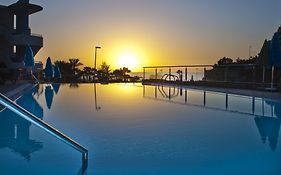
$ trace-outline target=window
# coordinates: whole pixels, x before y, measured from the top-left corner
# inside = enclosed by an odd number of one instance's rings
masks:
[[[16,19],[17,19],[16,15],[14,15],[14,29],[16,29]]]
[[[14,45],[13,48],[13,53],[16,54],[17,47]]]

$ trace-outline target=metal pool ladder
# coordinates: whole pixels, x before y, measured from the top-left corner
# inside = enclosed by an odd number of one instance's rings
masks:
[[[82,146],[78,143],[62,133],[58,130],[51,126],[47,123],[26,110],[14,102],[4,95],[0,93],[0,104],[1,104],[12,111],[28,121],[32,123],[46,131],[50,134],[54,136],[80,152],[81,152],[82,156],[82,165],[83,169],[86,169],[88,165],[88,150],[84,147]]]

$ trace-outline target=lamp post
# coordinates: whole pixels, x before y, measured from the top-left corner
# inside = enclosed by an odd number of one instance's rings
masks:
[[[96,46],[95,49],[95,54],[94,67],[96,70],[96,66],[97,56],[97,50],[102,48],[98,46]]]

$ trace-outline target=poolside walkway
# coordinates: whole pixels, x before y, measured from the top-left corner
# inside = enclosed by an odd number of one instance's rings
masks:
[[[34,85],[34,84],[24,81],[20,81],[15,84],[9,83],[4,84],[6,85],[0,85],[0,93],[4,94],[5,95],[11,99],[14,100],[18,98],[18,97],[22,95],[22,93],[26,91],[31,89]]]

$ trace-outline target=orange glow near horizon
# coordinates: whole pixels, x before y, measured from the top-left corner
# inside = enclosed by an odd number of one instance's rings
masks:
[[[118,57],[118,67],[128,67],[130,69],[136,69],[138,65],[138,59],[136,55],[132,53],[126,52],[128,53],[121,53]]]
[[[108,63],[111,67],[111,69],[117,69],[125,67],[129,68],[132,72],[137,72],[142,70],[142,67],[148,63],[147,58],[146,60],[147,57],[144,51],[138,47],[137,46],[135,47],[131,45],[120,45],[122,46],[118,46],[114,47],[113,45],[113,49],[107,51],[107,53],[102,57],[107,57],[108,59],[103,60]]]
[[[252,56],[257,55],[261,48],[265,39],[270,39],[281,23],[281,0],[258,1],[256,4],[249,1],[203,1],[173,1],[165,0],[159,1],[145,0],[141,1],[119,0],[81,1],[68,0],[67,4],[61,1],[53,1],[33,0],[44,8],[44,11],[30,16],[30,28],[33,33],[43,34],[44,46],[36,56],[36,61],[42,61],[45,65],[47,57],[51,57],[53,62],[57,60],[67,61],[71,58],[78,58],[83,64],[80,68],[87,66],[94,67],[94,46],[99,46],[97,58],[97,66],[104,62],[110,65],[111,70],[125,66],[134,72],[142,72],[142,66],[170,65],[215,64],[220,58],[225,57],[247,59],[249,55],[249,44],[252,48]],[[1,4],[9,5],[17,0],[2,0]],[[237,10],[235,7],[239,7],[239,14]]]

